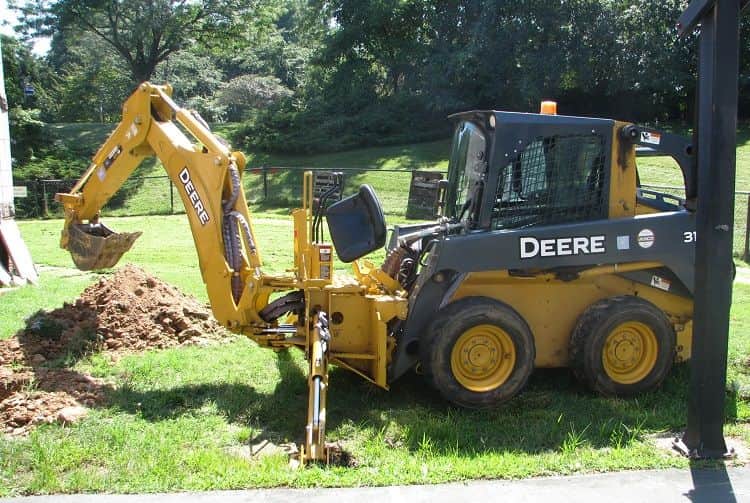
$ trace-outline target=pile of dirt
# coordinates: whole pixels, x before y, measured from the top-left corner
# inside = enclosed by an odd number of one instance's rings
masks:
[[[111,276],[103,278],[87,288],[75,302],[49,312],[40,311],[30,317],[25,328],[11,339],[0,341],[0,430],[12,434],[25,434],[37,423],[68,422],[71,417],[81,417],[81,406],[93,406],[104,401],[108,385],[99,379],[60,367],[71,364],[84,355],[98,350],[117,358],[120,354],[152,349],[160,349],[190,344],[206,344],[227,338],[230,334],[213,319],[207,307],[133,265],[127,265]]]

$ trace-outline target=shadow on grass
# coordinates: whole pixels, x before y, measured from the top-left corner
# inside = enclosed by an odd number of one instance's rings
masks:
[[[688,370],[685,365],[676,367],[661,390],[628,400],[599,398],[579,386],[566,370],[538,370],[523,393],[497,409],[479,411],[456,408],[445,402],[439,394],[426,386],[420,376],[410,374],[397,381],[390,392],[383,391],[338,368],[331,369],[327,412],[329,440],[346,440],[355,437],[366,442],[382,442],[389,447],[402,447],[414,452],[468,456],[485,453],[514,452],[537,453],[548,451],[571,452],[585,446],[596,448],[621,448],[643,439],[647,433],[658,431],[678,431],[684,428],[687,397]],[[122,387],[109,393],[110,404],[153,421],[167,420],[183,414],[189,414],[211,403],[232,423],[249,424],[262,430],[262,437],[274,441],[301,440],[306,417],[307,397],[306,376],[289,354],[281,352],[275,361],[281,377],[272,393],[259,392],[251,385],[239,382],[180,386],[168,389],[143,391]],[[728,420],[736,408],[728,396],[727,405]]]
[[[113,390],[109,395],[108,406],[113,406],[130,413],[138,413],[145,419],[151,421],[168,420],[184,414],[190,414],[211,402],[232,423],[249,423],[253,426],[261,428],[264,436],[273,441],[281,441],[301,435],[306,416],[307,392],[307,378],[286,350],[277,354],[276,365],[280,375],[280,379],[272,393],[268,394],[257,391],[252,385],[240,382],[212,383],[190,385],[144,391],[125,385]]]
[[[489,410],[469,410],[453,407],[442,399],[438,393],[427,389],[416,376],[400,381],[394,393],[367,394],[348,383],[334,382],[329,396],[347,393],[342,408],[335,399],[328,412],[334,423],[345,420],[345,413],[356,424],[372,424],[375,430],[395,434],[386,442],[432,453],[467,455],[488,452],[515,451],[533,453],[554,450],[565,452],[584,446],[596,448],[623,447],[642,439],[648,431],[680,430],[684,425],[688,371],[683,368],[677,368],[662,390],[629,400],[601,398],[578,386],[567,370],[537,370],[522,394],[497,409]]]
[[[497,409],[489,410],[467,410],[451,406],[418,375],[408,374],[395,383],[388,393],[339,368],[331,368],[327,412],[329,439],[344,440],[355,437],[366,442],[382,442],[391,447],[402,447],[411,451],[468,456],[488,452],[516,452],[537,453],[547,451],[571,452],[580,447],[609,448],[625,447],[642,439],[647,433],[664,431],[677,432],[685,427],[689,370],[686,365],[678,365],[660,390],[631,399],[609,399],[596,396],[580,386],[567,370],[536,370],[522,394]],[[66,392],[84,399],[93,406],[117,408],[150,421],[161,421],[196,412],[207,405],[212,405],[232,423],[247,425],[261,429],[263,437],[275,442],[301,439],[306,418],[307,380],[299,361],[288,352],[277,353],[274,361],[280,377],[272,392],[260,391],[244,381],[192,384],[144,391],[127,383],[115,388],[66,368],[89,352],[90,335],[96,332],[95,325],[82,332],[67,331],[65,336],[50,340],[50,332],[59,333],[61,326],[43,324],[18,336],[19,347],[28,365],[41,353],[47,360],[41,365],[31,365],[41,390]],[[731,421],[737,417],[737,394],[727,394],[725,415]],[[61,368],[56,373],[50,367]]]

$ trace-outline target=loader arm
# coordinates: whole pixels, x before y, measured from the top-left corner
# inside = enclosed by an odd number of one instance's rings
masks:
[[[82,269],[96,269],[112,267],[141,233],[117,234],[99,223],[100,211],[144,159],[153,156],[160,160],[183,200],[199,259],[199,264],[214,316],[221,323],[236,332],[253,331],[251,327],[264,324],[258,313],[266,306],[272,289],[264,285],[261,261],[239,176],[245,165],[243,153],[234,152],[209,130],[206,124],[196,115],[177,106],[171,99],[171,87],[143,83],[124,103],[122,120],[93,158],[91,165],[69,193],[56,194],[56,198],[64,207],[65,222],[60,246],[70,251],[77,266]]]

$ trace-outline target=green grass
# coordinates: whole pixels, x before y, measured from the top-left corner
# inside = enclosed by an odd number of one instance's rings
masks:
[[[266,167],[298,167],[335,169],[348,168],[371,169],[447,169],[447,160],[451,142],[446,140],[400,146],[393,146],[366,148],[349,151],[325,154],[303,155],[289,155],[249,151],[245,152],[249,168]],[[93,155],[116,126],[116,124],[82,123],[61,123],[47,125],[52,133],[68,144],[74,145],[77,151],[84,152],[89,156]],[[233,132],[241,125],[236,123],[215,124],[211,127],[216,134],[225,138],[232,138]]]
[[[497,411],[468,411],[449,406],[416,375],[406,375],[387,393],[338,368],[331,372],[328,417],[328,440],[341,442],[357,461],[354,467],[291,469],[284,454],[247,459],[248,445],[264,439],[277,443],[301,442],[307,398],[304,360],[299,352],[273,353],[240,338],[227,344],[203,348],[187,347],[127,356],[114,363],[98,353],[77,362],[73,369],[107,379],[111,384],[107,404],[96,409],[78,425],[65,428],[55,425],[41,427],[25,439],[0,438],[0,495],[89,491],[110,492],[141,492],[282,486],[305,487],[430,483],[481,478],[515,478],[531,476],[688,465],[688,461],[658,450],[648,438],[655,433],[678,432],[685,427],[688,371],[685,365],[676,368],[661,390],[632,400],[604,399],[583,390],[565,370],[535,372],[525,392]],[[36,261],[45,266],[40,286],[14,290],[0,296],[0,338],[7,338],[24,325],[24,317],[41,308],[51,308],[73,299],[95,276],[81,275],[70,268],[69,256],[56,246],[62,221],[21,221],[20,227]],[[107,223],[119,230],[144,230],[143,235],[126,258],[205,301],[205,295],[191,238],[184,216],[110,218]],[[729,378],[739,392],[728,399],[726,433],[750,440],[750,368],[746,359],[750,353],[750,284],[736,283],[730,337]],[[291,262],[290,223],[280,218],[255,218],[257,237],[269,270],[281,271]]]
[[[141,266],[148,271],[177,286],[183,291],[203,300],[207,299],[199,268],[197,255],[187,219],[184,215],[148,216],[106,218],[102,221],[119,232],[144,231],[142,235],[123,259],[121,263],[132,262]],[[291,238],[293,233],[291,219],[269,218],[254,216],[253,222],[264,265],[264,271],[282,273],[292,263],[293,257]],[[58,246],[60,231],[64,222],[58,218],[52,220],[22,221],[18,224],[37,264],[68,268],[73,267],[69,253]]]
[[[38,309],[51,310],[60,306],[62,302],[74,299],[83,289],[91,283],[95,274],[83,274],[73,269],[67,268],[62,270],[43,269],[37,287],[19,288],[0,296],[0,339],[8,338],[23,328],[25,324],[25,318]]]
[[[297,156],[262,154],[248,154],[248,166],[255,169],[245,174],[245,190],[252,207],[257,210],[284,213],[288,207],[298,205],[302,187],[303,168],[308,169],[343,170],[345,177],[345,194],[354,193],[361,184],[370,184],[375,190],[387,216],[399,220],[405,217],[412,171],[447,171],[450,141],[439,141],[401,146],[377,147],[337,153],[306,156]],[[264,193],[262,172],[259,167],[267,167],[267,187]],[[279,169],[286,167],[298,168],[294,170]]]

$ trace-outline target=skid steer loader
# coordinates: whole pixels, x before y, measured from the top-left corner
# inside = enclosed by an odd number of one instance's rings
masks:
[[[84,269],[111,268],[139,235],[117,233],[101,224],[99,211],[145,157],[157,156],[176,186],[185,206],[212,310],[219,323],[271,349],[294,347],[304,350],[309,366],[308,418],[300,460],[328,460],[325,433],[329,364],[342,367],[387,390],[403,373],[420,366],[426,378],[448,401],[467,407],[495,407],[521,391],[535,367],[569,367],[594,390],[610,396],[628,396],[657,387],[675,362],[690,356],[695,235],[694,203],[639,188],[635,159],[636,146],[672,156],[681,167],[686,187],[694,183],[689,142],[681,137],[613,120],[493,111],[473,111],[451,116],[456,126],[442,201],[442,216],[431,222],[394,227],[389,240],[381,206],[372,188],[364,184],[357,192],[329,206],[313,198],[312,173],[305,173],[301,208],[292,212],[294,263],[288,275],[265,274],[240,179],[246,159],[214,135],[199,115],[181,108],[171,100],[171,87],[143,83],[124,104],[122,121],[96,154],[88,170],[69,193],[56,194],[66,213],[61,245],[70,251],[77,266]],[[387,243],[387,257],[380,267],[363,258]],[[352,275],[334,273],[334,252],[341,261],[352,264]],[[327,221],[331,243],[323,241],[323,220]]]

